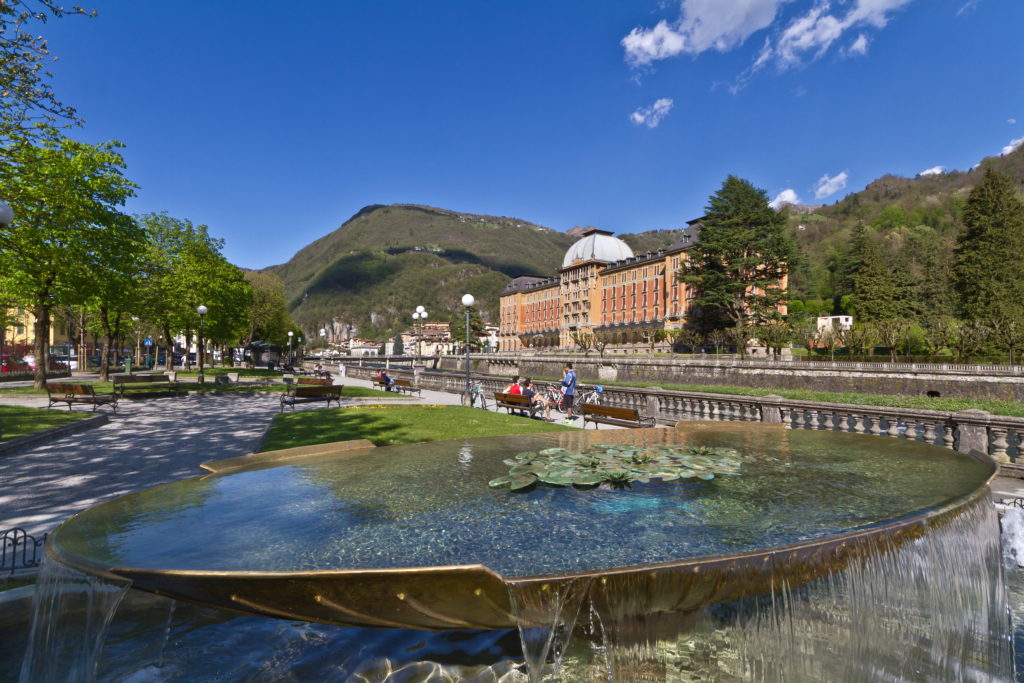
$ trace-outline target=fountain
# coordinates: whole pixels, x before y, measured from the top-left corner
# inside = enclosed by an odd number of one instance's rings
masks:
[[[1008,679],[1013,669],[997,521],[986,488],[994,463],[916,442],[760,425],[693,422],[674,429],[566,432],[418,444],[287,459],[256,457],[213,465],[214,473],[118,498],[73,517],[50,535],[22,679],[195,677],[194,652],[238,678],[275,678],[284,668],[294,675],[352,680],[544,680],[749,680]],[[579,453],[628,459],[641,474],[621,486],[562,486],[565,469],[540,475],[543,481],[509,490],[510,466],[523,473],[529,452],[556,459]],[[688,470],[682,477],[656,471],[669,460]]]

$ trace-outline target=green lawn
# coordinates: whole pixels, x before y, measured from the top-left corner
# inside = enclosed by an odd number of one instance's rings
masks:
[[[356,439],[367,439],[378,445],[402,444],[447,439],[518,434],[564,430],[570,427],[537,420],[458,406],[409,406],[391,405],[309,410],[279,415],[275,417],[263,446],[264,451]]]
[[[2,420],[2,434],[0,440],[5,441],[90,417],[95,413],[78,411],[74,412],[17,406],[0,406],[0,420]]]

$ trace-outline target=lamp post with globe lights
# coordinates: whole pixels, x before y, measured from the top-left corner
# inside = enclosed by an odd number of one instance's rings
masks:
[[[14,217],[14,213],[10,205],[2,200],[0,200],[0,226],[8,227],[13,223]],[[6,335],[6,311],[2,314],[3,320],[0,324],[4,325],[0,332],[0,363],[2,365],[3,351]]]
[[[472,295],[467,293],[462,297],[461,302],[465,309],[466,333],[466,381],[465,394],[471,406],[474,402],[471,392],[470,359],[470,348],[469,344],[470,338],[470,308],[474,305],[475,299]]]
[[[199,370],[198,371],[198,380],[200,384],[205,384],[204,369],[204,362],[205,358],[204,349],[205,344],[204,335],[204,319],[209,309],[204,305],[199,305],[196,310],[200,318],[199,336],[198,359]]]
[[[287,354],[288,365],[291,366],[292,364],[292,344],[294,333],[293,331],[288,331],[287,335],[288,337],[288,356]]]
[[[423,323],[420,323],[420,329],[416,330],[416,320],[424,320],[429,316],[424,306],[421,305],[416,307],[416,308],[412,315],[414,322],[414,332],[416,339],[416,347],[415,354],[417,357],[417,361],[420,354],[420,345],[422,333],[422,327]]]

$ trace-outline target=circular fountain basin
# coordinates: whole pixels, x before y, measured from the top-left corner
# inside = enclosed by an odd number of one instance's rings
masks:
[[[133,587],[197,603],[254,614],[356,626],[427,628],[509,628],[517,624],[508,588],[530,586],[545,590],[586,580],[609,591],[617,585],[643,597],[640,610],[685,611],[753,592],[784,575],[792,584],[810,580],[884,548],[919,536],[979,497],[996,469],[991,461],[916,442],[859,435],[745,424],[685,423],[674,429],[580,431],[484,438],[356,450],[339,455],[264,461],[131,494],[102,504],[67,521],[47,538],[49,556],[82,571],[132,582]],[[654,481],[624,489],[534,488],[521,493],[487,485],[509,471],[503,461],[518,452],[557,447],[578,452],[600,443],[635,450],[693,446],[728,447],[741,453],[741,473],[705,481]]]

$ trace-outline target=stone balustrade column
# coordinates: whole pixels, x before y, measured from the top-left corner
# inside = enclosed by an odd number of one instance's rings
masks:
[[[786,429],[792,429],[792,410],[788,407],[780,407],[780,413],[781,421]]]
[[[849,432],[850,428],[849,421],[849,415],[845,410],[840,414],[839,427],[839,431],[845,433]]]
[[[935,432],[936,423],[932,421],[924,421],[923,424],[924,431],[922,439],[925,443],[934,445],[936,438],[936,430]]]
[[[881,418],[877,416],[865,416],[866,425],[870,423],[870,429],[868,430],[870,434],[876,436],[880,435],[881,431],[880,425],[881,423]]]
[[[1004,428],[994,426],[990,428],[992,436],[992,458],[997,462],[1009,462],[1010,460],[1007,450],[1009,445],[1007,440],[1008,430]]]
[[[899,438],[899,415],[889,419],[889,427],[887,431],[887,435],[891,438]]]
[[[854,424],[854,432],[858,434],[864,434],[865,432],[864,418],[858,414],[851,414]]]
[[[805,429],[805,413],[804,409],[800,408],[793,408],[794,418],[794,422],[793,429]]]
[[[905,437],[907,440],[916,441],[917,439],[918,421],[910,418],[905,418],[904,421],[906,426]]]
[[[820,428],[819,415],[819,411],[815,410],[809,410],[810,417],[810,421],[809,428],[816,431]]]
[[[955,438],[953,425],[947,422],[943,426],[943,434],[942,438],[944,447],[950,449],[954,449]]]

